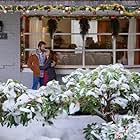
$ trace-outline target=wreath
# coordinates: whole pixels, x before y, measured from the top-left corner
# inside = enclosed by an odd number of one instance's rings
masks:
[[[84,41],[84,37],[88,32],[88,31],[90,28],[89,22],[87,18],[81,18],[79,22],[80,26],[80,31],[81,29],[80,33],[82,36],[82,37]]]
[[[111,20],[111,24],[112,36],[117,36],[119,32],[120,28],[120,24],[118,19],[116,18],[112,18]]]
[[[50,33],[51,40],[53,37],[53,33],[56,31],[57,27],[57,21],[54,19],[49,19],[47,23],[48,29],[49,34]]]

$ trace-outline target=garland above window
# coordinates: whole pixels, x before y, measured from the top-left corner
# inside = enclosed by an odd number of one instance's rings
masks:
[[[21,12],[25,14],[28,13],[28,14],[32,11],[36,12],[37,13],[39,11],[46,11],[51,14],[51,11],[55,11],[55,10],[59,11],[58,14],[62,12],[63,13],[59,15],[73,16],[75,15],[76,17],[76,14],[73,13],[76,12],[80,11],[80,13],[81,15],[85,13],[90,13],[92,17],[93,16],[96,16],[96,13],[98,13],[98,11],[114,11],[119,13],[119,15],[127,16],[131,17],[132,16],[140,16],[140,6],[138,7],[124,7],[123,5],[117,4],[103,4],[96,6],[87,6],[89,5],[81,6],[66,6],[59,4],[61,5],[32,5],[28,6],[20,5],[0,5],[0,11],[5,13],[10,12]],[[106,16],[110,16],[108,13]]]

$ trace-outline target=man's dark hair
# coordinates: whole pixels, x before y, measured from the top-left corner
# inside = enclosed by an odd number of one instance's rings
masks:
[[[38,44],[38,48],[42,46],[42,45],[46,45],[47,44],[43,41],[40,41]]]

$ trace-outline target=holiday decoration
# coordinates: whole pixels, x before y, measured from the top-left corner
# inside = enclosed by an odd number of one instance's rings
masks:
[[[82,15],[87,12],[90,12],[94,14],[92,15],[90,15],[94,17],[96,12],[97,14],[99,10],[100,11],[104,11],[108,10],[115,11],[121,13],[117,16],[126,16],[130,17],[135,16],[139,16],[140,12],[140,7],[134,7],[136,8],[129,6],[131,7],[127,6],[124,7],[123,5],[115,3],[116,4],[102,4],[95,6],[83,5],[85,6],[66,6],[61,4],[57,5],[29,5],[0,5],[0,11],[5,13],[10,12],[22,12],[23,14],[30,13],[30,11],[34,11],[36,14],[39,11],[47,11],[49,14],[52,11],[58,10],[61,14],[59,15],[63,16],[61,15],[70,16],[68,17],[72,16],[73,12],[75,12],[82,11],[83,13]],[[62,14],[61,12],[62,10]],[[107,14],[106,16],[108,16]]]
[[[56,31],[57,27],[57,21],[54,19],[49,19],[47,23],[48,29],[49,34],[50,32],[50,37],[53,38],[53,33]]]
[[[90,27],[89,23],[87,18],[81,18],[79,22],[80,26],[80,31],[81,29],[80,33],[82,36],[83,41],[84,40],[84,36],[87,34]]]
[[[112,34],[113,36],[117,36],[119,32],[120,28],[119,20],[116,18],[111,18],[111,26]]]

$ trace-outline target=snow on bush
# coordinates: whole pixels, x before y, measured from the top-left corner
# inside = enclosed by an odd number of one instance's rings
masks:
[[[43,123],[48,122],[50,122],[50,119],[53,118],[64,111],[64,110],[68,108],[69,99],[70,99],[69,95],[65,94],[62,89],[58,82],[59,81],[52,81],[48,83],[48,86],[44,86],[39,88],[38,90],[34,90],[28,89],[26,87],[19,83],[10,79],[5,83],[1,83],[0,88],[0,99],[1,103],[0,106],[0,121],[2,125],[6,125],[5,124],[8,126],[23,124],[24,125],[28,125],[28,122],[32,120],[32,119],[36,119],[43,122]]]
[[[85,98],[86,97],[90,97],[87,101],[92,98],[93,98],[94,106],[88,105],[92,107],[91,112],[92,113],[94,112],[101,117],[107,121],[111,121],[116,113],[127,113],[128,110],[132,109],[133,113],[136,113],[137,109],[137,106],[140,99],[140,73],[135,72],[131,72],[128,70],[124,69],[123,65],[119,64],[114,65],[100,66],[95,69],[90,71],[88,70],[77,69],[76,71],[65,77],[63,77],[63,81],[66,86],[66,90],[71,91],[75,97],[80,101],[81,97]]]
[[[84,129],[84,133],[86,133],[86,139],[89,140],[139,140],[140,138],[140,121],[138,117],[136,116],[125,115],[120,119],[115,122],[116,123],[112,122],[104,123],[100,126],[96,124],[94,124],[88,125],[88,127]]]
[[[92,131],[86,131],[86,136],[92,137],[93,135],[98,139],[112,140],[117,137],[118,133],[121,140],[126,137],[124,131],[127,135],[128,140],[131,138],[131,134],[139,138],[139,120],[135,118],[133,119],[129,119],[125,125],[123,122],[116,122],[114,118],[115,114],[126,114],[130,110],[135,115],[138,111],[140,100],[140,73],[136,72],[131,72],[128,70],[124,69],[123,65],[119,64],[114,64],[116,65],[100,66],[93,70],[85,69],[87,70],[78,69],[67,76],[63,77],[63,85],[60,85],[58,81],[51,81],[45,86],[41,87],[37,90],[26,89],[26,87],[19,83],[10,79],[5,83],[0,83],[0,123],[3,125],[7,124],[7,126],[17,125],[21,124],[26,125],[33,119],[37,119],[43,123],[50,122],[51,118],[54,118],[61,113],[72,114],[80,110],[80,111],[92,114],[95,114],[99,116],[107,122],[100,127],[96,125],[89,125],[88,130],[94,130]]]

